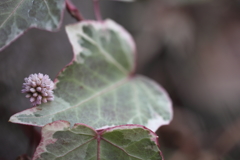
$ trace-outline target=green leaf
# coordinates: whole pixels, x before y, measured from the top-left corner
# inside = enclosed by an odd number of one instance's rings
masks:
[[[118,126],[97,131],[83,124],[75,124],[73,128],[70,128],[69,122],[65,121],[56,121],[43,127],[42,132],[42,139],[39,146],[38,146],[34,155],[33,160],[90,160],[157,160],[162,160],[161,153],[158,147],[158,141],[157,135],[148,129],[143,126],[137,125],[126,125]]]
[[[135,45],[130,35],[121,27],[111,20],[107,20],[103,22],[87,21],[65,27],[74,51],[74,60],[61,72],[56,80],[55,99],[53,102],[44,104],[21,112],[14,115],[10,118],[11,122],[31,125],[42,126],[57,120],[64,120],[68,121],[72,124],[77,123],[83,123],[98,129],[109,126],[127,124],[141,124],[155,131],[158,127],[169,123],[172,117],[171,101],[165,91],[154,82],[143,76],[133,76],[135,65],[134,59],[135,49]]]
[[[44,29],[51,31],[58,28],[60,26],[61,16],[65,7],[65,0],[1,0],[0,5],[0,50],[4,49],[8,45],[14,40],[22,34],[26,30],[33,27],[37,28]]]

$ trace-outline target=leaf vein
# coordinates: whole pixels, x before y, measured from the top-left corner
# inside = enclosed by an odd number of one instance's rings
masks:
[[[105,89],[104,89],[101,91],[82,101],[75,105],[71,107],[64,109],[63,110],[52,114],[41,116],[41,118],[46,117],[52,116],[56,114],[58,114],[67,110],[72,109],[81,105],[87,102],[92,99],[93,99],[102,94],[106,94],[105,93],[110,91],[113,90],[113,89],[118,87],[125,83],[129,80],[129,78],[125,78],[120,80],[119,81]],[[21,115],[21,118],[40,118],[38,117],[22,117]]]
[[[132,155],[127,152],[122,148],[107,140],[103,138],[100,138],[103,140],[107,142],[117,148],[118,148],[124,152],[129,156],[137,159],[142,160],[141,158],[137,157],[136,157]]]
[[[46,1],[47,0],[43,0],[46,5],[46,6],[48,10],[48,12],[50,16],[56,25],[58,24],[56,21],[56,20],[52,14],[52,12],[51,12],[49,7]]]
[[[6,19],[0,26],[0,29],[9,19],[16,11],[19,7],[24,1],[25,0],[21,0],[20,2],[16,7],[9,15]]]
[[[84,38],[94,45],[99,49],[100,53],[102,53],[102,55],[104,55],[108,61],[115,65],[117,68],[125,74],[129,73],[126,69],[115,60],[111,55],[112,54],[110,54],[106,51],[91,38],[87,35],[83,33],[80,33]]]
[[[93,138],[78,146],[72,150],[71,150],[64,154],[60,156],[57,156],[57,158],[59,158],[65,156],[70,153],[82,146],[90,142],[95,139],[97,139],[95,137]]]

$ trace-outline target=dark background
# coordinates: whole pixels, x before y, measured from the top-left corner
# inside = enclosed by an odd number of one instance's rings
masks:
[[[152,78],[166,88],[174,103],[174,119],[170,125],[161,127],[157,132],[160,138],[161,149],[166,160],[240,160],[240,154],[240,78],[240,3],[236,0],[198,0],[193,1],[183,0],[142,0],[132,3],[101,1],[101,9],[103,17],[111,18],[126,28],[133,36],[137,44],[138,54],[138,73],[144,74]],[[35,29],[31,29],[15,41],[0,54],[0,124],[1,128],[0,145],[0,160],[14,160],[18,156],[24,154],[31,156],[39,140],[39,128],[14,124],[8,122],[10,116],[15,113],[31,107],[28,101],[20,91],[24,78],[30,74],[39,72],[47,74],[53,79],[57,74],[72,58],[72,50],[64,29],[64,25],[77,22],[65,11],[62,27],[59,32],[49,32]],[[86,19],[94,19],[94,13],[91,0],[73,0]]]

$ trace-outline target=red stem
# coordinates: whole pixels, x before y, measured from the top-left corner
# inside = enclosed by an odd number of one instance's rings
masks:
[[[99,0],[93,0],[94,10],[96,18],[98,21],[102,21],[102,17],[100,11]]]
[[[81,21],[85,19],[83,18],[80,12],[74,5],[71,1],[72,0],[66,0],[66,7],[71,16],[75,18],[77,21]]]

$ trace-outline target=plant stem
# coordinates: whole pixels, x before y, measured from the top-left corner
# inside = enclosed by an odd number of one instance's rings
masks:
[[[81,21],[84,20],[84,19],[80,12],[74,5],[71,1],[72,0],[66,0],[66,7],[71,16],[75,18],[77,21]]]
[[[96,19],[99,21],[102,21],[102,17],[100,11],[99,0],[93,0],[94,10]]]

